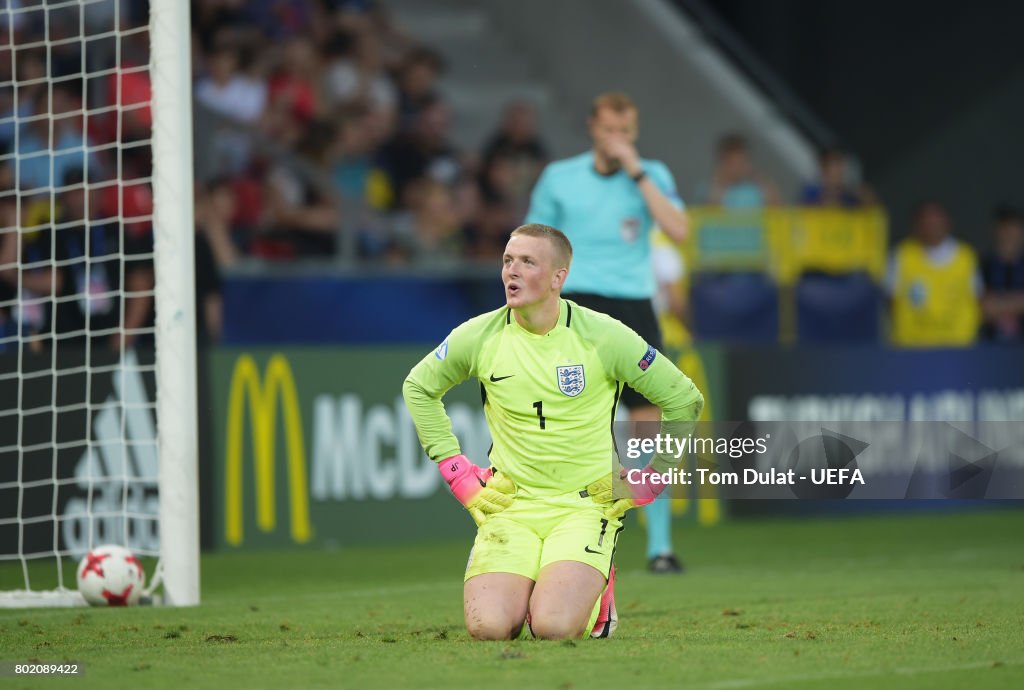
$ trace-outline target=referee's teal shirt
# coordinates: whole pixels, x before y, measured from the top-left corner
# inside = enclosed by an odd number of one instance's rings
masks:
[[[612,298],[639,299],[651,298],[656,288],[652,271],[650,234],[654,221],[637,185],[624,170],[602,176],[595,168],[593,151],[579,155],[551,163],[545,168],[532,193],[530,206],[525,222],[549,225],[564,232],[573,245],[573,261],[563,293],[590,293]],[[680,208],[684,208],[671,173],[661,161],[641,159],[641,166],[658,188]]]

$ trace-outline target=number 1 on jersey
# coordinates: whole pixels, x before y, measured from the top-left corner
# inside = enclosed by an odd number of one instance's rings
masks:
[[[539,418],[539,424],[541,429],[545,429],[545,418],[543,414],[543,405],[542,401],[537,401],[533,403],[533,407],[537,410],[537,414]]]

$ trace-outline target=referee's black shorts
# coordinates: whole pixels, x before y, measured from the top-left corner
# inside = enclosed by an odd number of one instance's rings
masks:
[[[613,298],[587,293],[570,293],[562,296],[579,305],[608,315],[620,321],[631,328],[649,344],[661,352],[663,348],[659,325],[650,299],[637,299]],[[652,406],[647,399],[627,385],[625,386],[620,398],[621,403],[628,408]]]

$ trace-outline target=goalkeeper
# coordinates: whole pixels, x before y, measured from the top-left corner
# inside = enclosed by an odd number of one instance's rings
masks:
[[[457,327],[439,347],[417,364],[406,378],[403,393],[423,447],[479,526],[464,576],[464,610],[467,629],[475,639],[510,639],[524,634],[549,639],[609,636],[615,627],[613,555],[626,509],[651,502],[663,486],[641,482],[633,486],[620,481],[611,422],[624,384],[629,384],[662,410],[663,422],[682,422],[684,435],[700,415],[704,399],[689,379],[628,327],[608,316],[578,306],[559,297],[571,263],[572,247],[563,233],[546,225],[528,224],[513,231],[504,253],[502,275],[507,306],[474,318]],[[473,376],[480,381],[485,414],[493,441],[489,469],[483,470],[462,455],[441,400],[446,391]],[[652,464],[663,472],[674,459],[656,457]],[[626,490],[612,491],[613,479]]]

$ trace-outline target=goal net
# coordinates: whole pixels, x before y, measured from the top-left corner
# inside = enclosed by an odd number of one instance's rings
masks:
[[[177,0],[0,0],[0,590],[0,606],[76,605],[75,564],[91,547],[114,543],[159,560],[164,602],[177,605],[198,604],[198,540],[196,434],[189,2]]]

